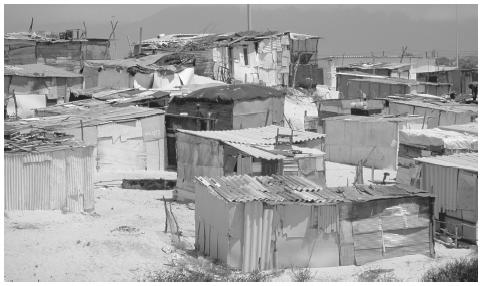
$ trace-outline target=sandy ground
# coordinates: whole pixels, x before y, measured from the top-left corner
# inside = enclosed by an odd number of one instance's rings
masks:
[[[165,219],[162,197],[171,198],[171,191],[124,190],[118,187],[96,188],[97,199],[95,214],[64,214],[54,211],[9,212],[5,214],[4,231],[4,260],[4,281],[137,281],[150,271],[170,268],[166,264],[189,254],[172,246],[171,235],[163,232]],[[439,265],[453,258],[464,257],[473,251],[468,249],[449,249],[437,244],[436,249],[437,257],[433,259],[420,254],[384,260],[358,267],[350,266],[312,269],[315,281],[356,281],[359,274],[370,269],[386,269],[401,281],[417,281],[426,270],[435,265]],[[172,209],[178,221],[183,234],[183,241],[187,250],[192,250],[194,242],[194,214],[193,205],[173,203]],[[290,271],[286,271],[280,276],[273,279],[276,281],[291,281]],[[114,230],[121,226],[128,226],[134,229],[130,233]]]
[[[5,281],[135,281],[147,270],[161,269],[177,255],[171,245],[171,235],[164,233],[165,214],[162,197],[171,198],[172,191],[158,191],[124,190],[113,186],[113,188],[97,188],[96,210],[94,214],[64,214],[54,211],[8,212],[5,218],[4,229],[5,249],[4,253],[5,263],[4,269]],[[187,204],[173,204],[172,209],[175,214],[189,248],[193,248],[194,236],[194,211],[189,209]],[[119,226],[135,227],[139,231],[127,232],[114,231]]]

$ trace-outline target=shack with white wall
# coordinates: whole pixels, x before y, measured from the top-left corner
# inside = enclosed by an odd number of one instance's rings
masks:
[[[33,128],[40,128],[55,131],[59,131],[73,135],[77,139],[94,146],[95,165],[98,172],[147,171],[165,170],[165,135],[164,110],[132,106],[116,107],[96,102],[94,106],[89,108],[85,105],[78,108],[64,105],[56,108],[56,112],[62,112],[62,115],[42,117],[5,123],[5,129],[26,132]]]
[[[399,131],[403,129],[421,129],[422,127],[424,118],[419,116],[409,117],[390,117],[374,116],[370,117],[362,116],[341,116],[323,119],[323,129],[326,136],[325,151],[327,154],[327,160],[340,163],[352,164],[357,165],[362,160],[365,167],[373,167],[377,169],[383,169],[388,168],[396,170],[398,163],[399,135]]]

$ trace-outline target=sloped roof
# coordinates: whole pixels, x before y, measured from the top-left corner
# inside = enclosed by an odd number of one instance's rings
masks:
[[[190,101],[201,101],[224,102],[229,102],[250,100],[274,97],[281,97],[285,96],[285,92],[269,87],[252,84],[241,84],[237,85],[222,85],[209,87],[196,90],[184,96],[176,96],[171,99],[173,103]]]
[[[4,75],[12,75],[28,77],[43,77],[41,78],[50,77],[73,78],[82,78],[82,75],[67,71],[63,69],[43,64],[28,64],[24,65],[4,65]]]
[[[457,153],[457,154],[428,157],[415,158],[416,161],[436,165],[455,168],[474,172],[478,172],[478,153]]]
[[[156,109],[132,106],[118,107],[113,107],[105,103],[96,104],[95,100],[86,100],[84,101],[76,101],[75,104],[69,103],[58,106],[55,110],[63,115],[23,119],[16,121],[5,121],[4,126],[5,130],[10,132],[17,131],[23,131],[33,129],[58,130],[73,128],[92,126],[104,124],[112,122],[121,122],[144,118],[159,115],[165,112],[160,109]],[[95,107],[88,107],[88,105],[95,105]]]
[[[282,135],[291,135],[292,130],[290,128],[273,125],[268,125],[270,126],[255,128],[250,128],[235,130],[213,131],[197,131],[177,129],[177,132],[180,132],[206,138],[218,140],[224,142],[253,145],[274,145],[276,136],[278,133]],[[305,142],[308,141],[321,138],[326,135],[323,134],[305,131],[299,131],[293,130],[293,143]]]
[[[259,158],[267,160],[281,160],[285,158],[285,156],[275,154],[257,147],[245,144],[241,144],[226,142],[226,144],[235,148],[255,158]]]
[[[339,202],[362,201],[367,201],[386,198],[391,198],[421,196],[430,197],[429,193],[409,186],[395,185],[363,185],[333,188],[325,188],[303,177],[283,175],[259,176],[255,177],[246,175],[240,175],[236,176],[216,177],[196,177],[198,183],[204,185],[212,194],[221,198],[228,202],[239,202],[260,201],[273,204],[299,203],[318,204],[335,204]]]

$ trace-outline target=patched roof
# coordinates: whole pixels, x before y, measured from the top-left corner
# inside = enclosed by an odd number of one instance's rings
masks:
[[[91,60],[85,61],[85,64],[89,66],[100,67],[119,68],[144,73],[161,70],[166,71],[177,72],[183,69],[181,66],[186,65],[191,65],[194,58],[194,56],[186,54],[182,54],[173,52],[160,52],[155,54],[136,58],[117,59],[107,60]]]
[[[325,136],[324,134],[305,131],[298,131],[285,127],[273,125],[268,125],[270,126],[255,128],[250,128],[235,130],[211,131],[196,131],[180,129],[177,129],[178,132],[189,134],[201,137],[213,139],[225,142],[252,145],[274,145],[276,136],[277,134],[284,135],[289,135],[293,134],[293,143],[305,142],[308,141],[321,138]]]
[[[236,85],[223,85],[204,88],[196,90],[185,96],[177,96],[173,97],[172,102],[201,101],[211,101],[218,102],[251,100],[263,98],[276,97],[285,97],[285,92],[269,87],[252,84],[238,84]]]
[[[455,153],[457,154],[428,157],[415,158],[416,161],[430,164],[448,167],[470,171],[474,172],[478,172],[478,153]]]
[[[41,64],[28,64],[24,65],[4,65],[4,75],[12,75],[28,77],[54,77],[75,78],[82,78],[82,75],[67,71],[63,69],[47,65]]]
[[[61,130],[65,129],[91,126],[95,126],[112,122],[124,122],[159,115],[165,112],[160,109],[156,109],[132,106],[118,107],[113,107],[108,104],[94,100],[87,100],[83,101],[78,101],[58,106],[54,111],[61,115],[42,117],[30,118],[14,121],[6,121],[4,125],[5,131],[20,131],[24,132],[32,129],[57,130]]]
[[[298,203],[321,204],[335,204],[338,202],[361,201],[367,201],[386,198],[411,197],[416,196],[431,197],[429,193],[409,186],[395,185],[361,185],[345,187],[331,188],[325,188],[303,177],[295,176],[278,175],[266,176],[257,176],[239,175],[237,176],[215,177],[196,177],[197,182],[206,187],[212,194],[221,198],[229,202],[239,202],[260,201],[273,204]]]

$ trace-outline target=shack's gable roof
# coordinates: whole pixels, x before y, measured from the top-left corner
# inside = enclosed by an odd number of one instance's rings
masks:
[[[428,157],[415,158],[415,161],[436,165],[458,169],[460,169],[474,172],[478,172],[478,153],[456,153],[458,154],[447,155]]]
[[[431,195],[426,192],[409,186],[393,185],[389,186],[371,185],[360,185],[347,187],[329,188],[324,188],[305,178],[297,176],[283,176],[279,175],[265,176],[259,176],[255,177],[246,175],[238,176],[214,177],[196,177],[197,182],[210,190],[212,194],[228,202],[239,202],[260,201],[273,204],[296,203],[323,204],[334,204],[338,202],[354,202],[375,200],[377,199],[422,196],[427,197]]]
[[[196,90],[185,96],[176,96],[171,99],[173,103],[180,102],[178,103],[189,101],[200,101],[223,102],[248,101],[248,100],[263,99],[273,97],[285,97],[285,92],[269,87],[251,84],[241,84],[239,85],[222,85],[204,88]]]
[[[67,71],[63,69],[47,65],[41,64],[28,64],[24,65],[4,65],[4,75],[7,76],[37,77],[42,78],[60,77],[61,78],[82,78],[82,75]]]
[[[280,135],[291,135],[292,130],[290,128],[273,125],[268,125],[270,126],[255,128],[250,128],[235,130],[213,131],[196,131],[179,129],[176,131],[183,133],[206,138],[218,140],[224,142],[253,145],[274,145],[276,140],[276,136],[279,132]],[[323,134],[305,131],[299,131],[293,130],[293,143],[299,143],[321,138],[326,135]]]
[[[363,116],[347,115],[345,116],[339,116],[331,117],[323,119],[325,121],[343,121],[366,122],[392,122],[396,123],[412,121],[419,121],[423,119],[423,116],[408,116],[404,117],[386,116]]]

